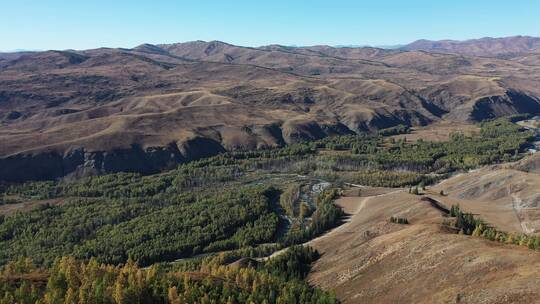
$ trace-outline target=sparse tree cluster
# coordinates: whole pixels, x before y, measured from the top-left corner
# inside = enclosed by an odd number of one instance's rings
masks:
[[[540,235],[530,235],[510,233],[499,231],[495,228],[490,226],[480,219],[475,217],[472,213],[466,213],[461,211],[459,205],[452,205],[449,216],[457,218],[454,224],[455,227],[460,229],[461,232],[465,234],[484,238],[493,241],[524,246],[534,250],[540,250]]]
[[[404,224],[409,224],[409,222],[407,218],[397,217],[392,216],[391,218],[390,216],[390,221],[391,223]]]

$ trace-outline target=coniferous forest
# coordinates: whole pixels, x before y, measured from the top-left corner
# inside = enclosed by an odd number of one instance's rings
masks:
[[[337,303],[333,295],[310,286],[305,280],[311,264],[319,257],[317,251],[299,245],[338,225],[345,213],[332,202],[340,196],[340,188],[346,183],[390,187],[416,187],[432,183],[460,170],[466,170],[489,164],[518,159],[534,135],[504,118],[482,123],[480,132],[471,136],[453,134],[444,142],[395,140],[389,136],[408,132],[408,128],[401,126],[374,134],[339,136],[272,149],[226,153],[180,165],[174,170],[146,176],[135,173],[120,173],[69,180],[24,183],[4,186],[0,195],[0,204],[34,203],[34,209],[0,216],[0,303]],[[496,240],[504,237],[456,208],[457,226],[467,234],[479,234]],[[261,258],[286,247],[284,252],[270,259]],[[392,222],[405,224],[406,219],[394,218]]]

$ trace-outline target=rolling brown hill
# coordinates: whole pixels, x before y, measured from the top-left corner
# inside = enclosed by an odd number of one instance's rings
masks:
[[[446,219],[441,212],[419,197],[402,191],[394,191],[366,197],[345,197],[337,200],[352,216],[348,222],[325,235],[308,243],[322,253],[322,257],[315,263],[309,276],[310,282],[325,289],[332,290],[343,303],[539,303],[540,259],[538,252],[514,245],[509,245],[460,234],[444,228],[442,224]],[[491,209],[481,208],[482,202],[471,201],[466,207],[482,218],[503,219],[510,214],[497,213],[504,209],[501,198]],[[389,223],[390,216],[406,217],[411,224],[404,225]],[[461,179],[477,180],[475,175],[464,175]],[[461,189],[453,188],[451,193],[457,195]],[[438,200],[443,197],[429,194]],[[509,193],[505,198],[511,200]],[[454,184],[451,178],[448,182]]]
[[[316,262],[309,276],[310,282],[326,289],[335,291],[339,299],[345,303],[540,303],[540,269],[540,254],[525,247],[491,241],[482,238],[460,234],[445,225],[449,219],[446,213],[452,205],[459,205],[460,209],[473,214],[498,230],[514,234],[536,235],[540,230],[540,197],[537,187],[540,182],[540,177],[537,166],[540,154],[534,153],[517,162],[486,166],[479,169],[457,174],[430,187],[421,195],[410,195],[405,189],[377,188],[362,187],[360,191],[350,190],[336,202],[350,217],[347,222],[323,236],[310,241],[309,245],[318,249],[322,254],[321,259]],[[409,219],[409,224],[396,224],[389,221],[391,216]]]
[[[335,48],[327,46],[289,47],[274,45],[256,48],[237,46],[217,41],[155,45],[144,44],[132,49],[104,48],[78,51],[72,50],[1,55],[0,63],[0,180],[50,179],[70,175],[81,175],[123,171],[150,173],[187,161],[215,154],[226,150],[264,148],[332,135],[371,131],[401,124],[420,126],[442,121],[472,122],[515,113],[540,113],[540,59],[533,53],[510,59],[478,57],[422,51],[403,51],[372,48]]]

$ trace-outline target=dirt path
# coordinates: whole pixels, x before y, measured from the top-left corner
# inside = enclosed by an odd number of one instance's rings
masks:
[[[521,213],[521,207],[518,207],[522,204],[522,199],[517,195],[515,194],[511,194],[512,200],[512,207],[516,216],[517,220],[521,226],[524,233],[527,234],[531,234],[535,232],[535,230],[527,226],[527,223],[522,220]]]
[[[348,229],[351,223],[354,216],[355,215],[359,213],[366,205],[367,201],[368,201],[373,197],[367,197],[365,198],[357,198],[359,199],[357,208],[355,213],[350,215],[344,222],[343,224],[317,237],[303,244],[304,245],[312,245],[312,244],[325,239],[333,237],[341,233],[348,233],[347,229]]]
[[[350,233],[349,229],[353,218],[364,209],[368,201],[375,198],[406,191],[402,189],[392,191],[383,193],[371,196],[363,197],[341,197],[335,201],[335,204],[343,208],[347,214],[347,216],[342,224],[332,229],[321,235],[306,242],[301,244],[310,246],[325,239],[334,237],[340,234],[345,233]],[[282,254],[290,247],[287,247],[277,251],[266,257],[258,258],[255,260],[261,261],[265,261]]]
[[[366,197],[357,197],[358,201],[357,203],[357,207],[354,213],[350,214],[350,216],[345,220],[343,224],[303,244],[304,245],[311,245],[325,239],[333,237],[341,233],[352,233],[348,230],[350,227],[353,219],[355,215],[359,214],[366,206],[369,201],[376,198],[393,194],[405,191],[402,189]],[[344,197],[337,200],[335,204],[340,205],[340,200],[346,199],[349,197]]]
[[[393,191],[386,194],[359,199],[357,212],[350,221],[320,237],[307,243],[323,255],[314,264],[308,278],[310,283],[327,290],[332,290],[343,303],[456,303],[457,297],[460,303],[538,303],[540,270],[540,254],[525,248],[493,242],[480,238],[451,233],[441,228],[442,217],[441,212],[419,196],[409,194],[405,191]],[[403,225],[389,223],[388,218],[398,215],[407,218],[411,224]]]

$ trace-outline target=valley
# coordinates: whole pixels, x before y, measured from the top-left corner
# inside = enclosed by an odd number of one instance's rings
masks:
[[[151,175],[120,173],[74,179],[6,184],[0,206],[0,261],[4,266],[0,280],[6,299],[25,288],[34,288],[36,297],[58,295],[63,298],[69,291],[48,283],[46,288],[40,287],[43,281],[51,282],[77,269],[93,267],[108,276],[98,279],[81,275],[60,280],[74,286],[85,286],[95,280],[139,288],[125,289],[126,297],[142,297],[148,301],[182,298],[187,302],[201,292],[219,297],[222,286],[230,286],[230,298],[240,302],[269,300],[310,302],[303,297],[309,295],[314,303],[392,303],[396,299],[416,303],[476,302],[482,298],[494,303],[513,301],[533,302],[538,296],[537,288],[540,238],[535,237],[538,230],[537,154],[527,154],[534,141],[535,133],[514,123],[516,116],[458,128],[444,123],[435,128],[400,128],[382,130],[377,134],[335,136],[271,149],[229,152],[180,165],[175,169]],[[459,204],[462,212],[470,212],[496,229],[512,235],[512,244],[459,232],[458,219],[433,207],[425,197],[435,199],[447,210]],[[153,275],[160,281],[162,292],[152,291],[153,280],[122,283],[122,273]],[[117,296],[111,290],[100,293],[99,298],[110,302]],[[406,220],[405,225],[391,222],[393,217]],[[32,261],[17,259],[29,253]]]
[[[219,41],[198,41],[162,44],[142,44],[135,47],[0,53],[0,304],[133,303],[321,304],[354,303],[539,303],[540,291],[540,145],[540,62],[538,37],[519,36],[455,41],[420,40],[397,48],[268,45],[248,48]]]
[[[243,1],[45,1],[3,1],[0,25],[0,304],[540,304],[540,17],[540,1]]]

